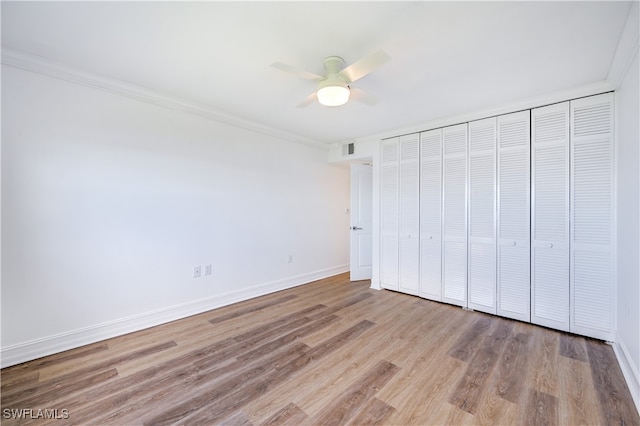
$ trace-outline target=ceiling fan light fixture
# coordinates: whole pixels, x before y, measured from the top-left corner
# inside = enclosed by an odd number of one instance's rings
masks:
[[[345,62],[341,57],[335,56],[326,57],[323,62],[325,73],[321,75],[298,69],[289,65],[277,62],[272,64],[272,67],[295,74],[305,79],[318,82],[316,90],[306,97],[304,101],[297,105],[297,108],[302,108],[312,103],[316,98],[321,105],[333,107],[346,104],[350,100],[351,84],[370,73],[391,59],[384,51],[379,50],[353,63],[345,68]],[[376,104],[376,99],[361,89],[354,87],[355,92],[354,99],[371,105]]]
[[[336,80],[331,81],[325,81],[321,82],[317,91],[316,95],[319,103],[326,106],[340,106],[345,104],[349,100],[350,92],[348,85],[344,81]]]

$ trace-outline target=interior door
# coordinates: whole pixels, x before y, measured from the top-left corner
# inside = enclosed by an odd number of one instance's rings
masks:
[[[612,92],[571,101],[571,180],[570,261],[571,331],[596,338],[613,341],[614,329],[615,296],[613,284],[614,264],[613,256],[614,180],[614,100]]]
[[[381,178],[380,201],[381,229],[380,253],[381,259],[380,269],[382,287],[391,290],[398,290],[398,274],[399,230],[398,226],[399,208],[398,204],[399,198],[398,155],[399,137],[382,141],[381,158]]]
[[[467,123],[443,128],[443,135],[443,272],[443,302],[449,303],[465,307],[467,306],[467,170]]]
[[[442,301],[442,129],[438,129],[420,133],[420,154],[421,158],[420,167],[420,279],[420,295],[431,300]]]
[[[469,208],[468,229],[468,307],[480,311],[495,314],[496,310],[496,164],[496,117],[469,122],[469,173],[468,204]]]
[[[350,255],[350,280],[353,281],[371,279],[372,275],[372,165],[351,164],[351,195],[350,208],[351,214]]]
[[[406,293],[417,295],[419,288],[419,222],[420,218],[419,205],[419,134],[416,133],[400,137],[399,144],[400,159],[399,180],[399,291]]]
[[[497,229],[498,233],[497,268],[497,315],[530,322],[530,294],[531,290],[530,279],[530,110],[498,116],[498,150],[497,154],[498,166],[498,188]]]
[[[569,288],[569,101],[531,110],[532,142],[532,192],[531,291],[532,301],[531,322],[537,324],[562,330],[569,331],[570,307]]]

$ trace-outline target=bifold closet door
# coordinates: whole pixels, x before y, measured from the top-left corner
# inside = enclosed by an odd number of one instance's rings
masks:
[[[442,128],[443,142],[443,270],[443,301],[449,303],[465,307],[467,306],[467,165],[467,123],[459,125]]]
[[[382,141],[381,148],[381,190],[380,194],[381,216],[381,284],[383,288],[398,290],[398,278],[399,242],[398,235],[399,229],[398,225],[399,199],[399,137]]]
[[[531,283],[532,287],[531,322],[561,330],[569,331],[569,194],[569,102],[562,103],[531,110],[532,130],[532,208]]]
[[[399,170],[399,285],[398,290],[402,292],[417,295],[419,288],[419,252],[420,248],[419,227],[420,214],[419,189],[419,133],[402,136],[399,139],[400,165]]]
[[[528,322],[530,321],[530,175],[530,110],[499,116],[497,120],[497,238],[497,315]]]
[[[470,122],[468,126],[469,150],[469,191],[468,266],[468,307],[479,311],[496,314],[496,233],[495,229],[496,187],[496,117]]]
[[[420,177],[420,296],[433,300],[442,301],[442,223],[441,219],[442,215],[442,129],[431,130],[420,134]]]
[[[606,340],[613,340],[614,306],[613,279],[613,249],[614,167],[613,111],[614,97],[611,93],[571,101],[571,177],[570,283],[571,305],[571,331],[576,333]]]

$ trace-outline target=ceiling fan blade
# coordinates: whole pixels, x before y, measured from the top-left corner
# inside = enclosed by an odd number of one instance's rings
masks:
[[[361,59],[350,65],[340,72],[339,74],[346,78],[349,82],[353,82],[361,78],[387,62],[391,59],[383,50],[379,50]]]
[[[293,66],[278,62],[274,62],[271,66],[282,71],[294,74],[304,79],[311,80],[316,80],[318,81],[324,79],[325,77],[294,67]]]
[[[317,99],[315,91],[308,96],[301,102],[295,107],[299,108],[303,108],[314,102]]]
[[[370,105],[374,105],[379,101],[376,97],[361,89],[354,87],[350,87],[350,91],[352,99]]]

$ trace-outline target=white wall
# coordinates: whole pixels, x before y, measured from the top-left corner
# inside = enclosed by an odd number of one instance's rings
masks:
[[[640,72],[638,52],[636,47],[635,57],[616,93],[617,143],[617,271],[617,326],[618,330],[615,348],[626,378],[633,395],[636,405],[640,410],[640,285],[640,241],[639,236],[640,222],[640,135],[639,76]]]
[[[3,65],[2,72],[2,358],[3,366],[151,325],[348,270],[348,243],[349,168],[327,163],[327,151],[282,140],[46,76]],[[213,264],[213,277],[192,278],[194,265]]]

